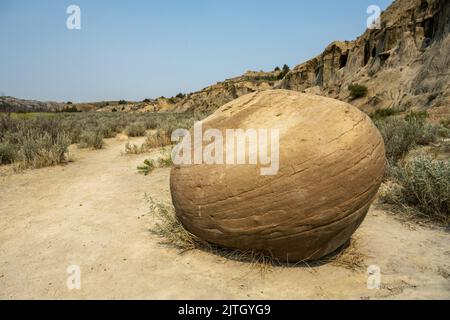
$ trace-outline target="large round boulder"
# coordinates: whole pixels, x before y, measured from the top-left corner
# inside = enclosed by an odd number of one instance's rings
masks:
[[[172,168],[170,180],[172,198],[178,218],[188,231],[208,242],[233,249],[261,251],[280,260],[292,262],[318,259],[336,250],[348,240],[364,219],[381,183],[385,168],[385,150],[381,135],[368,116],[353,106],[337,100],[314,95],[285,90],[269,90],[245,95],[223,106],[202,123],[202,133],[215,128],[214,134],[223,133],[223,141],[209,137],[199,144],[210,153],[212,141],[225,144],[226,129],[267,130],[267,155],[276,154],[276,144],[271,139],[279,129],[279,167],[267,173],[268,164],[259,158],[257,164],[250,163],[250,154],[258,153],[248,139],[245,145],[247,149],[246,164],[199,162],[177,164]],[[195,155],[194,133],[191,129],[191,153]],[[212,154],[222,156],[216,149]],[[225,147],[224,158],[230,149]],[[264,140],[259,139],[259,150]],[[185,135],[184,148],[188,141]]]

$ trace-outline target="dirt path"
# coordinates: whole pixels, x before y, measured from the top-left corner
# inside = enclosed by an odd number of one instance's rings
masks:
[[[34,298],[53,299],[91,298],[100,299],[112,298],[179,299],[302,299],[306,298],[321,299],[351,298],[356,299],[379,298],[431,298],[450,299],[450,236],[448,232],[402,223],[383,211],[372,209],[368,217],[355,236],[358,240],[358,250],[367,255],[366,264],[380,266],[382,286],[379,290],[367,290],[365,270],[356,272],[330,265],[314,267],[273,268],[262,276],[246,263],[231,261],[205,252],[197,251],[180,254],[175,250],[161,246],[148,229],[152,222],[148,214],[144,193],[165,201],[170,200],[169,183],[169,169],[159,169],[147,177],[137,174],[136,166],[150,155],[121,156],[125,142],[110,138],[104,151],[74,151],[75,162],[62,166],[29,171],[0,177],[0,298]],[[66,283],[68,275],[65,270],[71,265],[78,265],[81,269],[81,290],[68,290]]]

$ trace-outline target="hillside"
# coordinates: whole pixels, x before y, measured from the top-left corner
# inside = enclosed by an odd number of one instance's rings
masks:
[[[367,112],[372,112],[376,109],[393,108],[402,110],[427,109],[433,118],[450,117],[450,0],[397,0],[382,13],[379,29],[367,30],[354,41],[334,41],[318,56],[295,67],[289,72],[280,70],[268,72],[249,71],[243,75],[209,86],[199,91],[168,98],[147,99],[143,102],[104,102],[73,104],[77,109],[83,111],[96,110],[101,111],[150,112],[179,112],[190,111],[210,113],[225,104],[241,96],[254,91],[279,88],[318,94],[349,102]],[[66,108],[67,104],[23,100],[7,97],[0,97],[0,111],[52,111]],[[353,83],[367,87],[367,94],[356,99],[351,96],[349,88]]]
[[[322,54],[293,68],[285,77],[279,87],[286,89],[311,92],[347,101],[367,111],[371,111],[376,108],[397,108],[402,109],[433,108],[434,112],[449,113],[450,97],[450,0],[397,0],[381,15],[381,29],[367,31],[355,41],[335,42],[329,45]],[[357,83],[368,87],[368,94],[360,99],[352,100],[347,86]]]
[[[46,112],[57,111],[63,109],[66,105],[61,103],[53,102],[43,102],[34,100],[30,100],[18,99],[13,97],[7,96],[0,96],[0,112]]]
[[[430,108],[430,113],[441,117],[450,115],[450,0],[397,0],[382,13],[380,29],[368,30],[354,41],[334,41],[318,56],[293,68],[281,81],[273,81],[273,73],[258,73],[250,72],[242,76],[225,81],[191,94],[173,106],[174,111],[194,110],[204,112],[211,112],[233,99],[252,91],[278,88],[315,93],[349,102],[367,112],[382,108],[396,108],[404,110]],[[368,94],[358,99],[352,99],[348,87],[352,84],[359,84],[368,87]]]

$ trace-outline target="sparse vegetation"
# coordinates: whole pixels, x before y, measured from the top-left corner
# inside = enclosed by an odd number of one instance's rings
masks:
[[[145,136],[146,132],[146,128],[143,122],[137,122],[128,125],[125,130],[125,133],[130,137],[136,137]]]
[[[138,145],[127,142],[125,146],[125,154],[134,155],[141,154],[147,152],[147,150],[145,147],[145,145],[138,146]]]
[[[405,120],[409,121],[410,120],[416,120],[423,121],[428,118],[429,115],[428,115],[427,111],[421,111],[417,112],[413,111],[411,111],[405,116]]]
[[[378,117],[375,121],[385,141],[386,152],[389,163],[386,178],[381,195],[382,201],[394,205],[404,211],[435,221],[449,223],[450,178],[450,160],[442,161],[435,159],[429,154],[425,154],[422,149],[431,145],[434,150],[441,148],[445,151],[446,144],[440,138],[448,137],[448,129],[443,125],[433,125],[427,122],[428,115],[426,111],[418,112],[411,111],[403,118],[398,116]],[[411,152],[419,147],[423,148],[416,151]]]
[[[176,215],[174,207],[164,203],[155,201],[152,197],[146,196],[146,199],[149,205],[149,212],[155,222],[150,231],[161,239],[161,244],[171,246],[183,252],[198,249],[208,251],[223,257],[230,259],[249,263],[251,268],[255,268],[262,273],[266,272],[273,266],[279,266],[288,265],[287,263],[281,262],[270,255],[262,252],[251,250],[247,251],[235,250],[226,248],[213,244],[207,242],[199,238],[185,229],[181,222]],[[352,270],[359,270],[365,268],[365,256],[358,249],[355,240],[351,240],[346,245],[319,261],[313,262],[309,264],[305,262],[301,262],[295,265],[303,264],[307,267],[327,263]]]
[[[177,217],[173,207],[160,202],[156,202],[153,198],[147,196],[147,200],[149,205],[149,212],[152,216],[155,222],[155,224],[151,231],[163,240],[162,244],[170,245],[184,251],[191,250],[204,246],[206,243],[185,229]]]
[[[376,120],[375,122],[381,133],[385,142],[386,154],[390,164],[394,164],[401,159],[411,150],[419,145],[425,145],[434,142],[438,139],[438,131],[436,127],[422,120],[412,117],[407,120],[397,117],[392,117],[381,120]]]
[[[388,108],[384,109],[378,109],[370,115],[371,118],[375,120],[383,119],[400,114],[402,112],[400,109],[392,108]]]
[[[416,214],[421,215],[433,220],[437,220],[446,223],[450,222],[450,160],[444,161],[433,160],[429,155],[419,155],[408,160],[403,164],[395,166],[392,170],[392,181],[387,191],[382,196],[384,200],[388,203],[394,204],[404,208],[412,207],[416,209]]]
[[[366,96],[368,92],[368,88],[366,86],[358,84],[350,84],[348,88],[350,92],[350,96],[352,100],[353,100]]]
[[[163,130],[157,130],[157,131],[148,135],[147,134],[146,140],[144,144],[147,149],[151,149],[156,148],[167,146],[172,144],[171,138],[167,131]]]
[[[127,101],[123,100],[119,100],[118,103],[118,105],[126,105],[127,103]]]
[[[152,172],[156,167],[154,160],[149,159],[145,159],[143,164],[137,167],[139,173],[143,174],[146,176]]]
[[[60,163],[68,160],[62,155],[67,154],[68,144],[77,144],[82,148],[98,149],[103,147],[103,138],[111,138],[128,128],[130,131],[135,129],[132,124],[139,123],[137,131],[145,135],[145,131],[151,129],[157,129],[157,142],[144,147],[148,149],[171,144],[167,139],[175,128],[190,128],[195,120],[204,115],[196,116],[192,113],[180,114],[168,114],[146,113],[138,114],[117,112],[113,113],[101,112],[80,112],[74,113],[56,112],[54,113],[5,113],[0,116],[0,165],[14,163],[20,168],[33,167],[40,167]]]
[[[83,132],[80,136],[80,140],[78,146],[80,148],[81,148],[102,149],[104,144],[103,139],[103,135],[98,131],[85,131],[87,132]]]
[[[442,126],[448,129],[450,129],[450,117],[449,117],[445,119],[440,122]]]
[[[165,168],[170,167],[173,165],[172,156],[170,150],[165,150],[162,156],[163,157],[158,158],[158,167],[161,168]]]
[[[137,167],[139,173],[146,175],[150,174],[154,169],[159,168],[164,168],[171,167],[173,164],[170,150],[164,150],[163,148],[163,153],[161,157],[159,157],[156,161],[152,159],[146,159],[143,164]]]

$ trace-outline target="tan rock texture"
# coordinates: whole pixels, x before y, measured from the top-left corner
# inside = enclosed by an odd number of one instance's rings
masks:
[[[267,90],[246,95],[225,105],[204,121],[203,129],[216,128],[223,132],[227,129],[280,129],[280,167],[277,175],[271,176],[261,176],[260,165],[182,165],[172,167],[170,182],[172,198],[178,217],[187,230],[209,242],[233,249],[262,251],[280,260],[292,262],[317,259],[334,251],[345,243],[362,222],[381,183],[386,164],[384,146],[380,134],[367,115],[347,103],[328,98],[286,90]]]
[[[445,109],[450,116],[450,0],[396,0],[381,15],[379,28],[369,29],[354,41],[337,41],[332,43],[318,56],[293,68],[284,78],[279,88],[308,92],[313,91],[318,94],[346,101],[368,112],[383,108],[414,109]],[[369,90],[367,96],[353,101],[350,97],[348,86],[355,83],[366,85]]]

